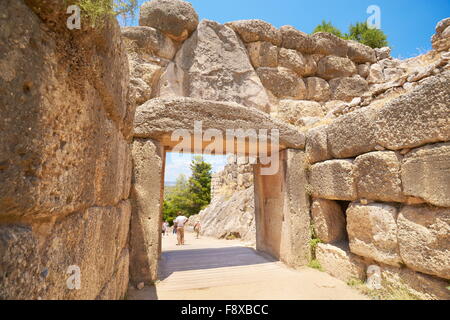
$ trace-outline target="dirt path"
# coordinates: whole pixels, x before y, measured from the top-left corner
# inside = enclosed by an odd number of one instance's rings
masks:
[[[163,252],[160,267],[160,279],[155,286],[147,287],[139,291],[131,287],[128,294],[128,299],[134,300],[139,299],[148,300],[159,299],[163,300],[200,299],[214,300],[219,299],[251,300],[270,299],[286,299],[290,300],[311,299],[368,299],[341,281],[332,277],[325,273],[309,268],[294,270],[288,268],[281,263],[273,260],[260,254],[240,241],[228,241],[204,237],[197,239],[190,233],[186,233],[186,245],[182,247],[176,246],[176,237],[172,235],[163,238]]]

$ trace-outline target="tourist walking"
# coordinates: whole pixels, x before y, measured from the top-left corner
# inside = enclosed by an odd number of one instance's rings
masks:
[[[184,245],[184,226],[185,224],[188,220],[188,218],[182,215],[181,216],[181,212],[177,213],[179,214],[174,221],[176,223],[177,237],[177,245]]]
[[[162,226],[162,235],[164,236],[166,235],[167,237],[168,233],[169,225],[167,221],[163,221]]]
[[[194,226],[194,231],[196,234],[196,238],[199,239],[199,233],[200,235],[201,227],[200,222],[197,222]]]

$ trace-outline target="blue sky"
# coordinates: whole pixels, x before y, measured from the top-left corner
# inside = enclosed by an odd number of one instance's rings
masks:
[[[223,23],[243,19],[261,19],[271,23],[276,27],[284,25],[291,25],[302,31],[309,33],[323,20],[330,21],[343,32],[347,31],[349,25],[358,21],[365,21],[369,16],[366,9],[371,5],[378,5],[381,10],[381,28],[387,34],[393,56],[399,58],[408,58],[425,52],[431,49],[430,39],[434,32],[436,23],[442,19],[450,16],[450,0],[321,0],[220,0],[190,0],[193,6],[199,15],[200,19],[208,19]],[[175,158],[173,154],[168,154],[166,165],[166,181],[174,181],[181,172],[189,176],[189,164],[193,155],[182,155]],[[213,163],[213,171],[221,170],[226,162],[226,156],[206,156],[205,160]],[[137,25],[138,17],[131,21],[127,25]],[[140,0],[140,4],[146,1]]]

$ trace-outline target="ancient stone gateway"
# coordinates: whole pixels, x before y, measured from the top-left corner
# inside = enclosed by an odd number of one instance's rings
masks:
[[[210,152],[211,144],[218,147],[212,151],[216,154],[224,154],[233,151],[240,156],[253,155],[252,151],[262,147],[272,152],[271,156],[277,163],[276,171],[264,173],[270,164],[257,160],[254,169],[255,178],[257,249],[268,253],[293,267],[305,265],[310,261],[310,232],[309,197],[306,193],[306,177],[304,167],[304,155],[305,136],[290,125],[276,120],[256,109],[242,106],[236,103],[228,103],[189,98],[152,99],[137,109],[135,121],[135,131],[132,152],[134,166],[131,196],[132,208],[130,248],[130,280],[135,283],[142,282],[150,283],[156,280],[158,259],[161,251],[161,229],[165,155],[168,152],[177,151],[178,138],[173,139],[172,133],[182,130],[190,137],[198,135],[194,121],[201,121],[203,132],[214,130],[216,137],[223,136],[223,141],[205,138],[208,134],[203,134],[202,143],[185,143],[184,151],[196,153]],[[264,132],[277,129],[279,133],[279,141],[274,141],[275,137],[270,135],[267,140],[252,136],[252,132]],[[249,134],[242,139],[244,145],[238,146],[239,134],[232,137],[226,131],[238,129]],[[275,150],[275,142],[279,144]]]

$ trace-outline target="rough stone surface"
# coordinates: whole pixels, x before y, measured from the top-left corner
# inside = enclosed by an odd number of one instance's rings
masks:
[[[276,46],[280,46],[282,41],[281,32],[274,27],[270,24],[264,21],[257,19],[251,20],[240,20],[224,24],[231,28],[240,36],[243,41],[248,43],[252,42],[263,41],[269,42]]]
[[[254,68],[265,67],[278,67],[278,48],[269,42],[258,41],[256,42],[252,42],[247,44],[246,46],[249,54],[250,60]]]
[[[122,281],[114,287],[115,293],[102,294],[103,299],[113,299],[117,296],[124,297],[128,284],[127,270],[117,269],[126,257],[122,258],[123,250],[127,247],[128,231],[131,211],[129,201],[124,201],[115,207],[94,207],[68,216],[59,221],[36,224],[32,227],[16,224],[0,226],[0,252],[2,258],[0,262],[0,299],[96,299],[101,293],[103,288],[115,277]],[[68,279],[72,273],[67,274],[70,266],[78,266],[81,274],[81,283],[80,290],[69,290],[67,286]]]
[[[382,285],[384,289],[388,290],[388,292],[400,292],[400,296],[393,296],[397,299],[408,299],[431,300],[450,300],[450,293],[448,289],[448,281],[411,270],[407,268],[400,268],[384,265],[381,266]]]
[[[332,93],[332,99],[334,100],[351,101],[353,98],[362,96],[368,89],[368,82],[358,75],[353,77],[345,77],[333,79],[329,81],[329,83]]]
[[[375,50],[376,56],[378,61],[390,58],[391,50],[392,49],[388,47],[384,47],[382,48],[376,48]]]
[[[348,52],[347,54],[349,59],[350,59],[356,63],[364,63],[368,62],[370,63],[374,63],[377,61],[376,56],[375,50],[370,47],[355,41],[349,41],[347,42],[348,48]]]
[[[328,147],[328,141],[327,137],[326,126],[319,126],[309,130],[306,135],[306,144],[305,148],[309,164],[314,164],[314,163],[326,160],[330,160],[332,158],[329,152]]]
[[[350,59],[336,56],[326,56],[320,60],[318,64],[317,75],[322,78],[329,80],[335,78],[345,77],[349,77],[357,73],[357,70],[355,65]]]
[[[189,2],[181,0],[153,0],[144,3],[140,9],[139,26],[145,26],[152,27],[161,31],[166,34],[175,41],[184,41],[195,30],[198,24],[198,16],[191,4]]]
[[[370,65],[368,64],[359,64],[358,63],[357,68],[358,73],[361,77],[366,79],[369,76],[370,72]]]
[[[176,56],[174,63],[169,64],[160,81],[159,88],[159,96],[184,96],[209,100],[237,102],[246,106],[255,107],[266,112],[269,107],[269,98],[250,62],[245,46],[232,29],[209,20],[202,20],[194,34],[187,40],[183,44]]]
[[[373,117],[374,118],[376,109],[368,107],[345,115],[337,119],[327,127],[328,145],[332,156],[338,158],[345,158],[352,157],[371,151],[375,150],[376,142],[374,123]]]
[[[0,9],[5,16],[13,17],[14,26],[4,23],[0,37],[0,86],[2,90],[0,108],[3,115],[0,120],[1,135],[0,140],[0,215],[3,219],[29,217],[61,216],[96,205],[104,205],[96,202],[104,195],[113,200],[107,205],[113,205],[120,201],[126,184],[119,185],[125,176],[126,160],[126,149],[130,136],[129,124],[133,121],[134,105],[128,104],[128,61],[120,35],[120,29],[116,22],[105,21],[105,28],[84,30],[74,37],[66,27],[49,32],[48,20],[68,19],[64,10],[56,4],[49,5],[49,11],[42,12],[37,8],[30,9],[23,1],[8,1],[1,2]],[[63,45],[70,37],[71,47]],[[34,50],[24,50],[32,43]]]
[[[312,38],[316,43],[316,48],[315,53],[321,54],[329,56],[347,57],[348,49],[348,42],[330,33],[324,32],[319,32],[312,34]]]
[[[322,107],[319,103],[311,101],[301,100],[281,100],[279,105],[277,117],[282,120],[288,123],[295,125],[299,125],[299,119],[306,117],[322,117],[325,115],[324,111]]]
[[[365,205],[357,203],[352,203],[347,210],[347,229],[350,243],[350,249],[352,253],[378,261],[389,265],[398,266],[402,263],[399,253],[399,248],[397,238],[397,224],[396,224],[398,213],[396,208],[390,205],[375,203]]]
[[[335,245],[319,243],[316,249],[316,258],[319,262],[321,266],[326,272],[339,279],[346,282],[357,279],[364,281],[366,277],[365,270],[365,264],[360,258],[353,254],[343,245]]]
[[[318,102],[328,101],[331,97],[332,92],[331,91],[330,87],[327,81],[318,77],[309,77],[305,79],[305,83],[307,91],[307,99],[309,100],[320,101]]]
[[[436,206],[450,207],[450,143],[435,144],[416,149],[406,155],[402,165],[401,173],[403,184],[403,189],[405,194],[411,196],[418,197]]]
[[[312,194],[314,197],[332,200],[344,200],[351,201],[356,200],[357,197],[353,171],[354,167],[352,160],[330,160],[312,165],[310,171],[309,180],[312,190]]]
[[[317,65],[312,56],[310,55],[304,55],[296,50],[281,48],[279,51],[279,66],[287,68],[292,70],[301,76],[310,76],[314,74],[317,69]]]
[[[311,215],[316,237],[325,243],[331,243],[345,240],[346,236],[346,225],[345,216],[340,205],[336,201],[321,199],[314,199],[311,206]]]
[[[130,279],[134,285],[144,281],[147,284],[152,284],[157,278],[157,274],[158,260],[161,248],[161,227],[163,194],[162,190],[163,178],[163,152],[160,144],[149,139],[135,139],[133,143],[132,151],[134,168],[133,169],[133,183],[131,193],[132,214],[131,218],[130,237]]]
[[[275,119],[256,109],[244,107],[235,103],[229,103],[187,98],[170,98],[166,99],[154,99],[137,108],[135,120],[135,136],[144,138],[161,139],[166,135],[171,135],[174,130],[185,130],[192,134],[194,129],[194,123],[192,119],[203,121],[203,130],[212,129],[216,129],[222,132],[222,133],[231,128],[244,129],[242,130],[252,129],[256,130],[265,129],[278,129],[280,136],[279,141],[282,146],[294,148],[303,148],[305,143],[305,136],[294,127]]]
[[[302,79],[294,72],[288,69],[279,67],[281,68],[258,68],[257,73],[260,78],[262,83],[266,89],[270,90],[276,97],[281,98],[285,98],[304,99],[306,96],[306,88],[304,83]]]
[[[221,195],[213,199],[210,205],[205,209],[200,212],[198,216],[192,218],[200,220],[203,235],[219,238],[225,238],[233,236],[242,240],[252,242],[256,241],[255,213],[254,208],[254,194],[253,185],[249,188],[234,192],[228,200],[226,195]]]
[[[282,35],[282,47],[289,49],[293,49],[299,51],[303,53],[316,53],[317,46],[316,42],[312,37],[307,34],[303,32],[298,30],[291,26],[283,26],[279,29]]]
[[[355,163],[355,169],[358,197],[361,198],[389,202],[393,201],[400,202],[406,201],[402,191],[402,181],[400,176],[401,172],[401,157],[398,153],[390,151],[382,151],[378,152],[373,152],[362,155],[356,158]]]
[[[450,71],[447,71],[437,76],[431,77],[418,86],[412,91],[403,95],[389,103],[378,111],[374,121],[376,125],[377,138],[377,142],[384,147],[393,150],[398,150],[406,148],[413,148],[424,144],[450,140],[450,87],[448,84],[450,81]]]
[[[450,248],[450,208],[440,208],[423,205],[421,206],[405,206],[400,212],[398,219],[398,238],[400,250],[400,254],[403,260],[408,267],[417,271],[441,277],[441,278],[450,279],[450,258],[449,254]]]
[[[125,27],[121,29],[122,36],[130,41],[128,51],[131,47],[134,49],[147,54],[171,60],[176,55],[177,48],[174,42],[168,37],[158,30],[150,27],[142,26],[135,27]]]

